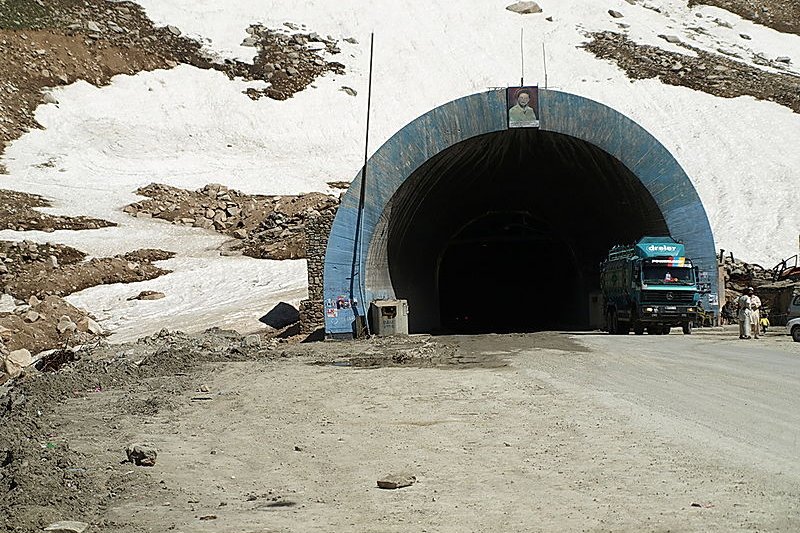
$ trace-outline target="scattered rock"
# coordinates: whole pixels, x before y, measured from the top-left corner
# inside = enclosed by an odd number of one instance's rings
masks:
[[[507,10],[520,14],[533,14],[542,12],[542,8],[535,2],[522,0],[517,2],[506,7]]]
[[[787,56],[780,56],[776,58],[775,61],[788,64],[791,63],[791,58]]]
[[[243,345],[249,347],[257,347],[261,345],[261,339],[260,335],[256,334],[251,334],[246,336],[243,340]]]
[[[659,37],[665,40],[670,43],[675,44],[681,43],[682,42],[680,38],[674,35],[666,35],[660,34]]]
[[[355,89],[345,86],[341,86],[340,90],[351,96],[357,96],[357,92]]]
[[[90,524],[76,521],[61,521],[52,524],[45,528],[44,531],[63,533],[82,533],[87,530]]]
[[[14,311],[16,307],[16,304],[13,297],[8,294],[3,294],[0,298],[0,313],[10,313]]]
[[[19,349],[10,352],[5,358],[4,364],[6,373],[12,378],[16,378],[22,373],[24,369],[32,364],[32,354],[26,349]]]
[[[138,466],[147,466],[151,467],[155,465],[158,452],[156,448],[152,444],[146,443],[140,443],[136,444],[132,444],[126,448],[126,453],[128,461],[133,463]]]
[[[384,489],[396,489],[410,486],[416,482],[416,477],[412,475],[400,474],[390,474],[385,476],[377,481],[377,487]]]
[[[23,318],[25,322],[32,323],[37,321],[40,317],[39,313],[35,312],[37,311],[30,311],[26,312]]]
[[[165,298],[165,294],[160,292],[148,290],[143,290],[138,295],[131,297],[127,299],[128,301],[139,300],[157,300]]]
[[[608,10],[609,15],[613,17],[614,18],[623,18],[624,16],[623,14],[617,11],[613,10]]]
[[[182,33],[180,29],[175,26],[171,25],[167,25],[167,29],[172,35],[176,36],[180,36],[181,34]]]
[[[103,335],[104,331],[102,327],[96,322],[92,319],[88,317],[82,317],[77,323],[77,327],[78,331],[90,333],[94,335]]]
[[[57,330],[59,334],[63,334],[66,332],[73,332],[77,330],[77,326],[68,315],[61,316],[57,325]]]
[[[742,39],[746,40],[750,40],[753,38],[747,34],[741,33],[740,36]]]

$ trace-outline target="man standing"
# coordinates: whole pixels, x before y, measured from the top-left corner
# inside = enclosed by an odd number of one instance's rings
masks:
[[[751,319],[750,317],[752,334],[754,339],[759,339],[760,323],[760,311],[762,303],[759,297],[755,295],[753,287],[748,287],[748,291],[750,299]]]
[[[751,339],[750,333],[751,327],[750,319],[751,315],[750,302],[750,290],[749,288],[737,299],[738,310],[739,330],[740,334],[739,339]]]

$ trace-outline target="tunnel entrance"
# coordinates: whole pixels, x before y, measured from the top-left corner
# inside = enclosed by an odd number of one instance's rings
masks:
[[[308,312],[324,313],[326,334],[333,338],[349,338],[362,331],[371,301],[399,298],[408,299],[410,332],[463,331],[524,331],[549,328],[580,329],[598,326],[599,264],[613,244],[630,243],[644,235],[669,235],[685,244],[686,253],[710,282],[702,300],[707,309],[718,311],[718,271],[715,244],[706,211],[688,175],[664,145],[634,121],[606,105],[575,94],[539,87],[539,128],[509,129],[507,91],[503,87],[473,94],[437,106],[400,129],[371,156],[342,199],[326,244],[322,296]]]
[[[563,134],[526,129],[495,132],[464,140],[437,154],[414,172],[393,195],[386,236],[389,272],[397,297],[407,299],[411,310],[409,325],[412,332],[447,332],[474,333],[589,328],[589,298],[599,287],[599,264],[611,245],[633,241],[644,235],[664,235],[669,233],[662,213],[641,181],[615,158],[587,142]]]

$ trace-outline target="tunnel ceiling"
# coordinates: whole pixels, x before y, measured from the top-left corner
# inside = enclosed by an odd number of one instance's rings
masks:
[[[448,148],[429,160],[408,178],[391,199],[386,241],[390,274],[397,297],[408,299],[416,311],[409,321],[413,330],[461,328],[492,331],[519,330],[528,327],[585,327],[588,320],[587,293],[598,287],[598,264],[612,244],[631,242],[643,234],[660,235],[668,233],[664,218],[650,193],[632,173],[615,158],[587,142],[560,134],[530,129],[501,131],[475,137]],[[490,309],[486,301],[502,304],[503,313]],[[546,310],[530,304],[547,300]]]

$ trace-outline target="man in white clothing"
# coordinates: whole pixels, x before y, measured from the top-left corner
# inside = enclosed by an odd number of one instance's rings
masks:
[[[752,335],[754,339],[759,339],[760,323],[760,309],[762,305],[760,298],[754,294],[754,289],[749,286],[748,291],[750,299],[750,303],[751,315],[750,319]]]
[[[750,292],[749,288],[739,298],[737,301],[738,309],[738,314],[740,339],[750,339],[751,324],[750,319],[751,315],[750,302]]]

